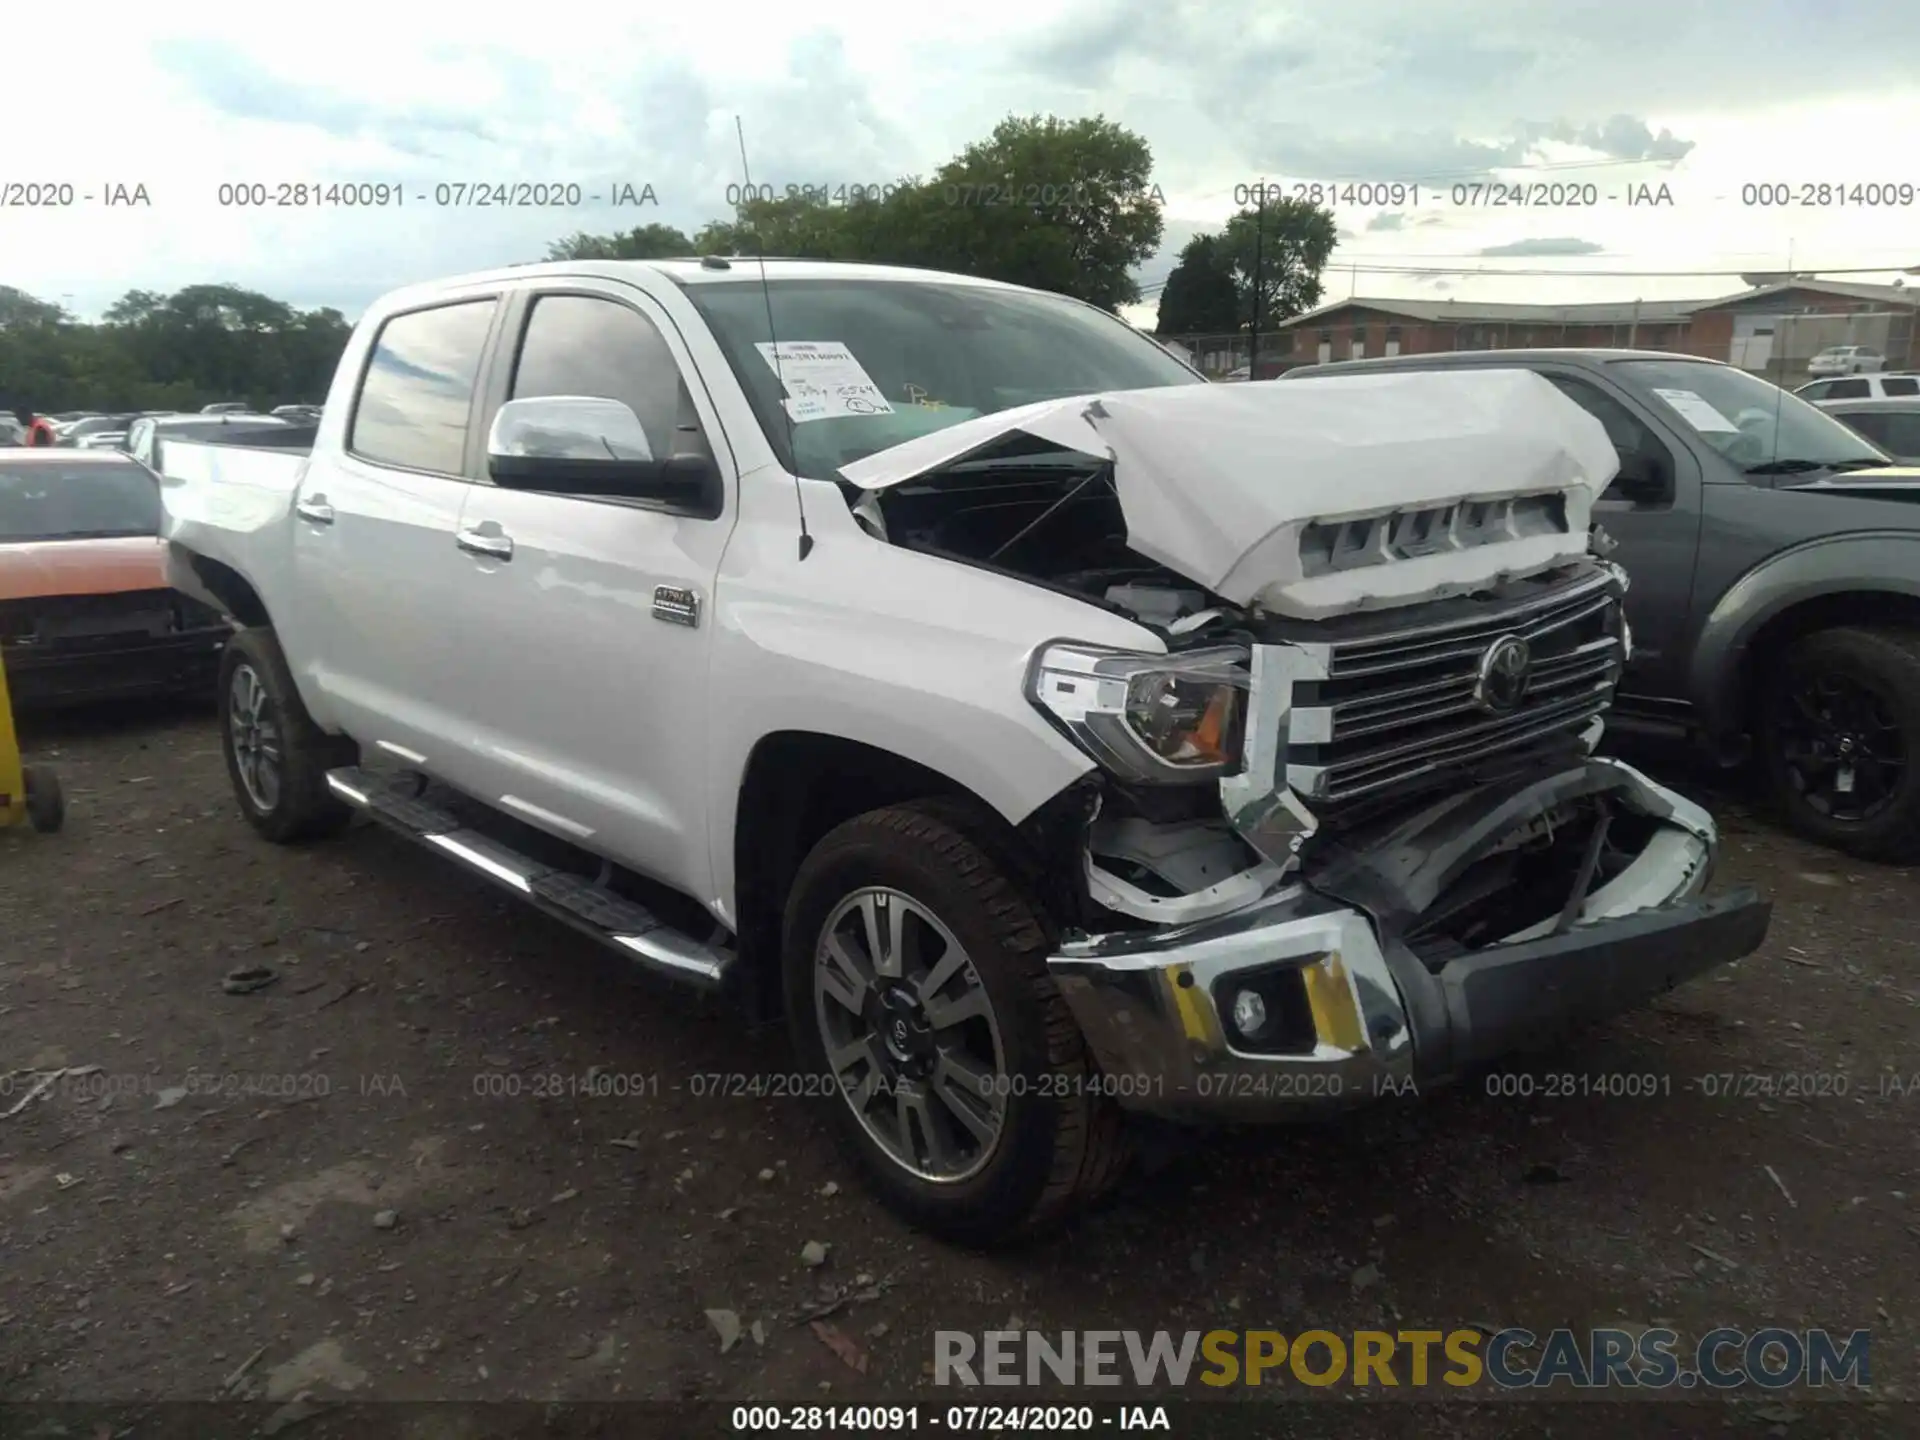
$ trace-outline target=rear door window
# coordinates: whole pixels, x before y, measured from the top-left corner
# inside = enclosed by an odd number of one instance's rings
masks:
[[[1863,378],[1850,378],[1831,382],[1823,399],[1843,399],[1868,398],[1871,394],[1870,382]]]
[[[1892,397],[1913,397],[1920,396],[1920,377],[1888,377],[1881,381],[1883,394]]]
[[[384,323],[375,343],[354,408],[348,442],[350,453],[379,465],[450,476],[462,475],[468,425],[478,376],[497,302],[492,296],[393,316]]]

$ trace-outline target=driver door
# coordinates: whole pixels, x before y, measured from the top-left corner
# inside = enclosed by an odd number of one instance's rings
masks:
[[[1583,372],[1543,368],[1542,375],[1601,422],[1624,463],[1635,457],[1651,464],[1667,481],[1663,497],[1630,500],[1613,485],[1594,503],[1593,521],[1619,544],[1612,558],[1627,570],[1630,583],[1624,607],[1633,632],[1634,652],[1620,686],[1622,697],[1658,697],[1679,694],[1702,517],[1701,473],[1690,451],[1632,397]]]

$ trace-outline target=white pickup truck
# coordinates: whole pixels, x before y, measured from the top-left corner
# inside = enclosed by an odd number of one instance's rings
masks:
[[[224,743],[240,808],[261,834],[283,843],[335,831],[362,810],[657,971],[786,1012],[798,1067],[871,1184],[916,1224],[966,1241],[997,1241],[1059,1220],[1119,1176],[1138,1113],[1178,1122],[1311,1116],[1438,1081],[1632,1006],[1762,943],[1770,907],[1748,890],[1706,897],[1717,832],[1703,809],[1594,750],[1630,638],[1618,602],[1627,577],[1594,551],[1589,507],[1618,464],[1600,424],[1534,374],[1483,370],[1218,387],[1113,316],[1064,298],[957,275],[800,261],[535,264],[397,292],[368,311],[344,353],[310,455],[169,444],[162,477],[171,580],[239,625],[224,665]]]

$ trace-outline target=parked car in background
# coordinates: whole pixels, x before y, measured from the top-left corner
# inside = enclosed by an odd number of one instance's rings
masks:
[[[16,417],[10,414],[0,413],[0,447],[23,447],[27,445],[27,434],[26,427],[20,423]]]
[[[1894,371],[1881,373],[1855,375],[1811,382],[1795,389],[1794,394],[1812,403],[1827,401],[1913,397],[1920,398],[1920,375],[1913,372]]]
[[[1820,408],[1865,437],[1900,464],[1920,466],[1920,397],[1859,400],[1834,400],[1821,402]]]
[[[1843,375],[1884,370],[1887,358],[1878,352],[1862,346],[1833,346],[1817,352],[1809,362],[1807,373],[1811,376],[1824,376]]]
[[[298,404],[288,404],[275,407],[270,413],[274,417],[296,422],[318,422],[321,416],[321,409],[320,405]]]
[[[217,402],[204,405],[199,413],[206,415],[237,414],[250,413],[252,407],[246,402]]]
[[[138,412],[116,415],[104,414],[90,416],[67,424],[60,429],[57,443],[61,447],[74,447],[91,437],[114,432],[124,434],[133,421],[138,418]]]
[[[167,692],[211,693],[229,628],[217,611],[172,589],[165,576],[158,477],[126,456],[55,448],[0,454],[0,650],[15,708],[32,708]]]
[[[189,414],[142,417],[129,427],[123,449],[135,459],[157,471],[161,468],[161,443],[168,439],[216,440],[236,437],[236,427],[245,427],[249,437],[273,434],[292,428],[289,422],[269,416],[230,412],[215,415]]]
[[[1787,822],[1805,836],[1868,859],[1920,858],[1920,504],[1920,472],[1893,469],[1885,452],[1825,412],[1754,375],[1720,362],[1669,353],[1572,349],[1457,352],[1306,367],[1286,377],[1341,375],[1376,378],[1419,369],[1526,368],[1544,376],[1600,421],[1620,456],[1620,472],[1594,507],[1593,519],[1612,539],[1631,580],[1625,603],[1635,642],[1614,712],[1618,720],[1693,735],[1727,759],[1753,745]],[[1417,553],[1450,540],[1393,529],[1369,541],[1384,553]]]

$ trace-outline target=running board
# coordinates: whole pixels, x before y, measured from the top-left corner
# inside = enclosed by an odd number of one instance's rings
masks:
[[[583,877],[539,863],[430,803],[392,790],[388,778],[357,767],[342,767],[326,774],[331,793],[399,834],[460,861],[468,869],[521,896],[538,909],[655,971],[709,990],[721,988],[727,977],[733,952],[692,939],[639,904],[619,896]]]

